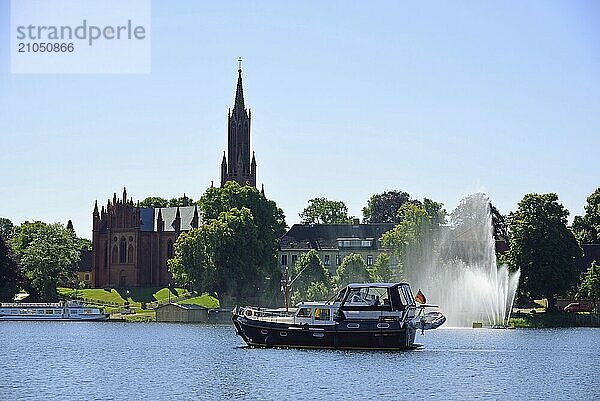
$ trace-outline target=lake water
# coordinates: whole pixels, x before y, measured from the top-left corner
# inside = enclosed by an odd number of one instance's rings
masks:
[[[298,400],[426,399],[449,400],[479,399],[486,400],[600,400],[600,329],[506,330],[476,329],[439,329],[417,336],[417,342],[425,345],[421,350],[404,352],[255,349],[246,348],[231,326],[75,322],[0,322],[2,349],[0,356],[0,400],[195,400],[199,399]]]

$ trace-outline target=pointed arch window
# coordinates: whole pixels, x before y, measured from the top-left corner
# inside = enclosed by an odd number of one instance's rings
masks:
[[[120,241],[119,248],[119,263],[126,263],[127,259],[127,246],[126,241],[124,237],[122,237]]]
[[[127,263],[134,263],[134,248],[132,244],[129,244],[127,252]]]
[[[114,245],[112,251],[112,262],[113,264],[117,264],[119,262],[118,249],[117,245]]]
[[[174,249],[173,242],[170,238],[167,243],[167,257],[168,259],[172,259],[174,256]]]

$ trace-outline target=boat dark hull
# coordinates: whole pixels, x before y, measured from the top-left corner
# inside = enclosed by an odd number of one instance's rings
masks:
[[[241,336],[249,346],[262,347],[281,347],[335,349],[370,349],[403,350],[415,349],[419,346],[414,344],[415,330],[397,320],[382,322],[363,320],[348,320],[332,325],[323,326],[295,325],[268,322],[237,315],[233,315],[233,322],[236,328],[236,333]]]

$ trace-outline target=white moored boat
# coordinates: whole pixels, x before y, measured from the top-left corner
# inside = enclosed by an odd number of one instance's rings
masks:
[[[109,315],[104,313],[101,308],[91,307],[87,307],[80,301],[73,300],[71,301],[64,301],[56,303],[0,303],[0,321],[5,320],[26,320],[51,321],[74,320],[78,321],[89,320],[102,320],[107,319]]]

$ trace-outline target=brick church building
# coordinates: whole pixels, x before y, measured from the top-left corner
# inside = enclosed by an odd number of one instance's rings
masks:
[[[92,253],[92,279],[95,287],[164,286],[172,282],[172,277],[168,269],[167,262],[174,254],[173,246],[180,233],[188,231],[202,224],[200,212],[196,206],[157,208],[144,208],[134,204],[133,199],[127,199],[127,193],[125,188],[121,198],[117,198],[116,192],[100,210],[96,201],[93,214]],[[241,64],[239,65],[234,107],[228,111],[228,149],[221,162],[221,187],[228,181],[236,181],[241,185],[256,186],[256,159],[250,148],[250,134],[251,112],[244,107]]]

